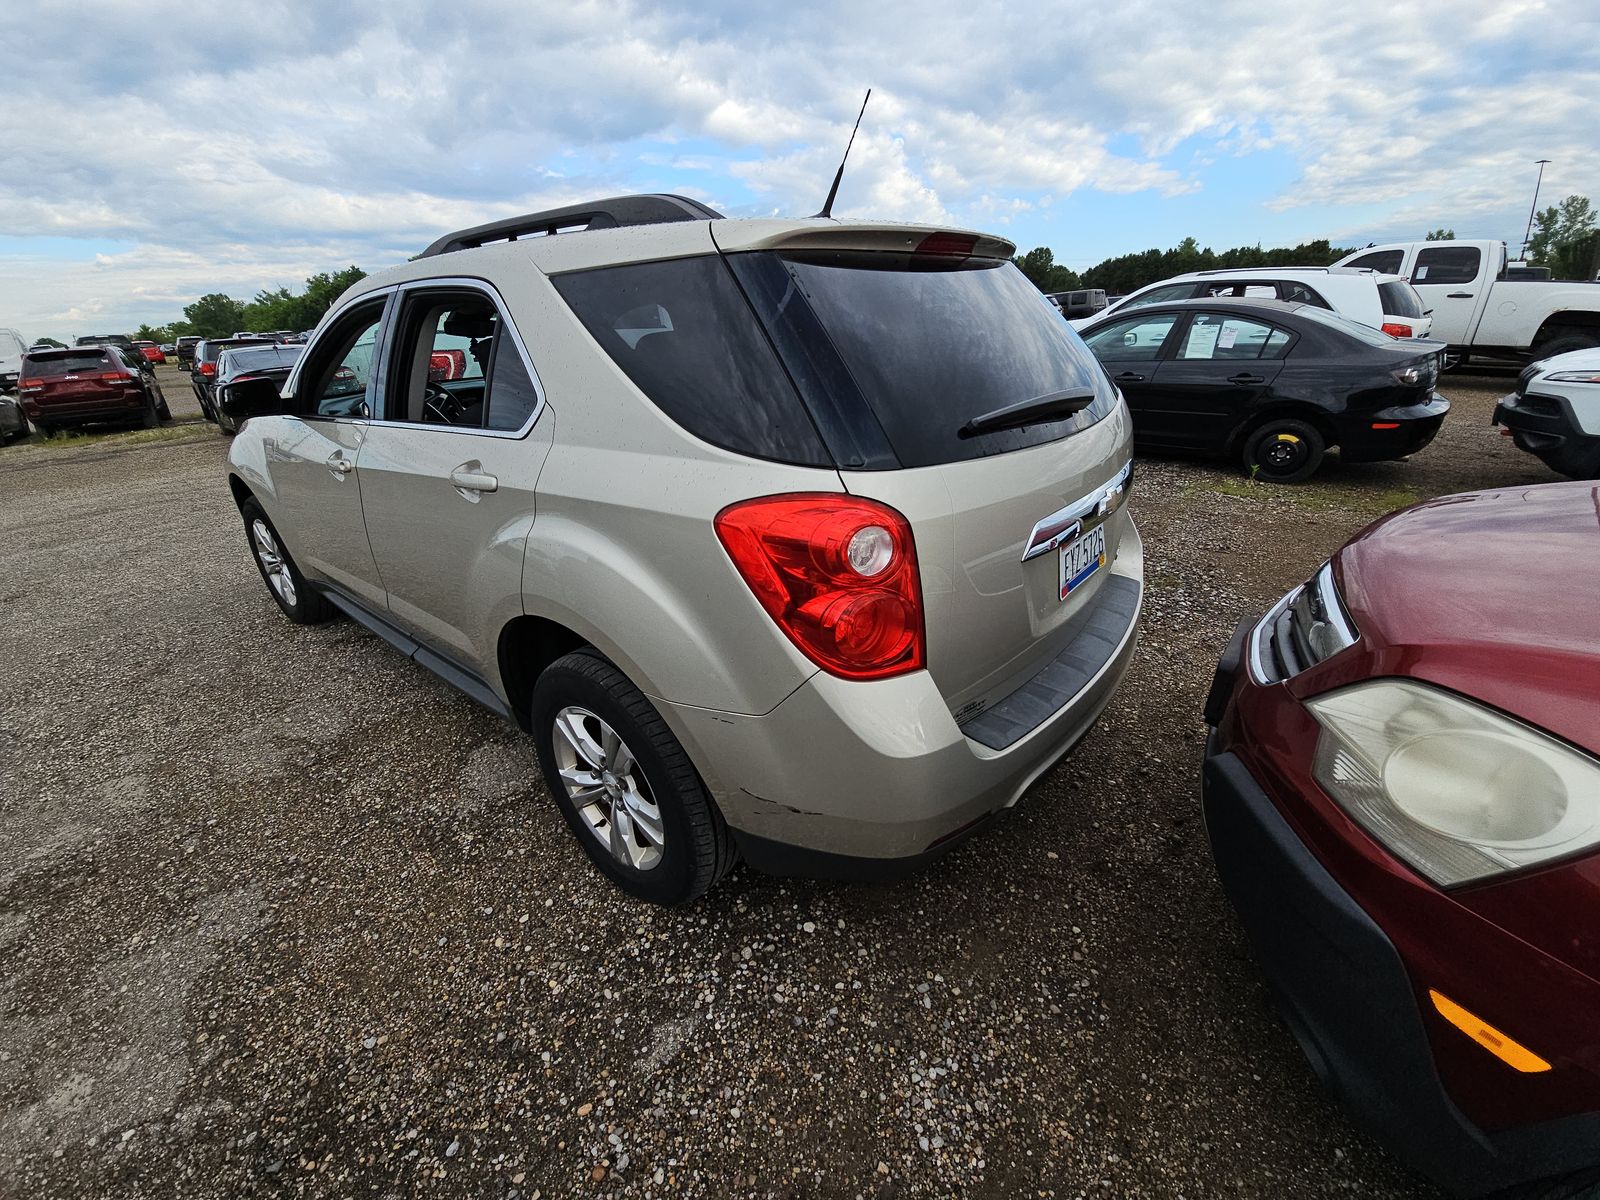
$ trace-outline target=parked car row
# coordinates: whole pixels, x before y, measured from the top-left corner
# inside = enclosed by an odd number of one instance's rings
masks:
[[[741,856],[765,871],[817,875],[891,874],[924,865],[1013,805],[1094,725],[1131,661],[1144,595],[1142,543],[1129,511],[1133,440],[1226,450],[1269,479],[1303,478],[1329,444],[1351,457],[1401,455],[1427,444],[1449,407],[1434,391],[1446,344],[1390,335],[1310,300],[1205,294],[1124,306],[1075,335],[1009,263],[1013,246],[978,233],[844,222],[733,221],[680,196],[624,197],[464,230],[346,292],[305,350],[238,345],[220,353],[215,404],[242,426],[229,451],[228,482],[265,589],[289,620],[309,625],[343,612],[531,735],[550,794],[596,867],[632,896],[672,904],[704,893]],[[1377,522],[1263,615],[1239,623],[1205,702],[1204,811],[1218,871],[1293,1030],[1321,1075],[1403,1159],[1463,1195],[1560,1177],[1543,1195],[1579,1195],[1600,1165],[1600,954],[1590,931],[1600,907],[1600,625],[1589,599],[1600,580],[1593,486],[1558,485],[1440,498]],[[1600,387],[1599,362],[1557,360],[1527,372],[1502,421],[1567,388]],[[583,236],[528,237],[561,226]]]

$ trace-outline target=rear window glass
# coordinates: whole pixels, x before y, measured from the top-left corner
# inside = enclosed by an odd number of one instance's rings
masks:
[[[1413,318],[1419,318],[1425,315],[1425,310],[1419,296],[1409,284],[1400,281],[1384,282],[1377,285],[1381,304],[1381,311],[1385,314]]]
[[[818,253],[796,254],[751,253],[730,258],[827,434],[836,424],[830,412],[846,420],[865,406],[901,466],[918,467],[971,459],[1053,441],[1096,422],[1115,405],[1115,395],[1094,357],[1021,272],[1009,263],[927,261],[890,253]],[[1091,406],[1066,418],[964,438],[958,432],[975,417],[1043,397],[1083,389],[1096,391]],[[841,466],[889,466],[868,453],[864,462],[834,446]],[[831,368],[829,350],[844,370]],[[794,359],[804,353],[804,370]]]
[[[1357,257],[1342,265],[1354,269],[1370,269],[1383,274],[1395,274],[1399,272],[1404,258],[1404,251],[1397,249],[1392,250],[1378,251]]]
[[[680,426],[707,442],[750,456],[805,465],[834,465],[805,409],[721,256],[711,255],[661,262],[632,264],[561,275],[554,280],[556,288],[594,339],[639,389]]]
[[[1380,330],[1349,319],[1334,312],[1305,307],[1297,311],[1299,316],[1333,328],[1357,339],[1369,345],[1390,348],[1395,347],[1396,339]]]
[[[251,370],[268,370],[279,367],[292,365],[299,357],[302,348],[273,346],[256,349],[234,349],[228,351],[226,369],[237,372]]]
[[[44,378],[55,378],[70,374],[103,372],[112,369],[115,364],[108,362],[106,351],[87,351],[30,355],[25,360],[25,371],[30,376]]]

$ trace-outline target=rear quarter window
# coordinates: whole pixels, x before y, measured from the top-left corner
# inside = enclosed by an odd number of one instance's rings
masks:
[[[1418,295],[1410,285],[1402,281],[1383,282],[1377,285],[1380,298],[1382,312],[1386,314],[1412,318],[1419,318],[1425,315],[1425,309]]]
[[[593,338],[641,392],[677,424],[705,442],[753,457],[802,465],[834,465],[805,408],[722,257],[710,255],[661,262],[628,264],[556,276],[554,286]]]

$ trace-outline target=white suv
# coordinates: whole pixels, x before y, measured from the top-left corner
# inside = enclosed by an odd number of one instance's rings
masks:
[[[453,233],[414,261],[356,283],[322,321],[274,406],[240,395],[249,417],[230,449],[230,482],[260,574],[289,620],[309,624],[341,611],[532,735],[550,792],[592,860],[625,890],[659,902],[680,902],[709,888],[739,854],[772,871],[834,874],[916,865],[1016,802],[1093,724],[1129,666],[1143,593],[1141,544],[1127,508],[1132,429],[1127,407],[1094,357],[1014,265],[1009,241],[956,230],[825,220],[728,220],[683,197],[638,195]]]
[[[1400,338],[1427,338],[1433,322],[1416,290],[1403,278],[1361,268],[1276,268],[1220,269],[1184,274],[1140,288],[1094,316],[1069,322],[1082,331],[1122,312],[1140,305],[1195,298],[1236,297],[1279,300],[1315,305]]]

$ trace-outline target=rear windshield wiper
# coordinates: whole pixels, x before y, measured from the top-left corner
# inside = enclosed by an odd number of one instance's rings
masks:
[[[958,436],[965,439],[996,431],[1049,422],[1074,415],[1093,403],[1098,395],[1093,387],[1086,387],[1048,394],[988,412],[972,418],[958,430]]]

